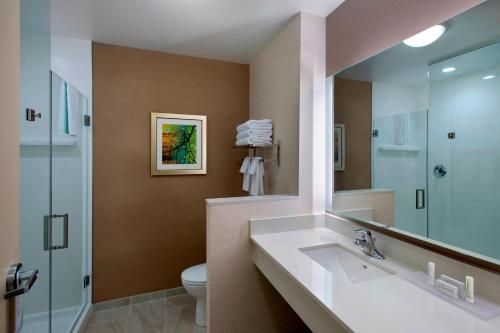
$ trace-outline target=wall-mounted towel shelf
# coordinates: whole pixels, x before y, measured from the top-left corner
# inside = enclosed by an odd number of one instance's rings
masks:
[[[47,138],[21,138],[20,143],[21,146],[49,146],[49,139]],[[52,141],[52,146],[72,146],[76,145],[76,138],[72,137],[68,138],[53,138]]]
[[[415,153],[420,151],[419,147],[412,145],[383,145],[379,147],[380,150],[389,151],[400,151],[415,152]]]
[[[232,147],[235,148],[249,149],[253,150],[253,155],[255,158],[256,154],[256,150],[259,149],[273,148],[276,147],[276,158],[278,168],[280,165],[280,151],[281,141],[279,140],[278,139],[276,144],[266,145],[244,145],[238,146],[236,145]]]

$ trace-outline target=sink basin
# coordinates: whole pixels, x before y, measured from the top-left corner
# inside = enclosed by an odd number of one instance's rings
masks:
[[[387,276],[395,273],[383,267],[369,263],[361,258],[360,255],[355,254],[350,250],[339,244],[331,244],[326,246],[302,248],[298,250],[303,253],[329,271],[334,274],[335,277],[344,278],[353,283],[358,283]]]

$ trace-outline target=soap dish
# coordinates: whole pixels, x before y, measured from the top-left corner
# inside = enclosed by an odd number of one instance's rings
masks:
[[[474,303],[467,303],[464,298],[455,299],[441,293],[436,287],[428,284],[427,281],[427,275],[424,273],[419,271],[401,276],[404,280],[450,303],[483,320],[488,320],[500,315],[500,305],[494,303],[476,295],[474,299]]]

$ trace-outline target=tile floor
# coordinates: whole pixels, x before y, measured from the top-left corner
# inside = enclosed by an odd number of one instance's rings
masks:
[[[194,325],[195,307],[195,299],[185,294],[157,299],[115,308],[102,310],[94,312],[90,315],[87,326],[84,331],[86,333],[192,333],[205,333],[205,329]]]

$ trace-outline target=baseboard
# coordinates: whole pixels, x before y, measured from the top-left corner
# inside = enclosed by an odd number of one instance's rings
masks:
[[[128,297],[116,299],[100,302],[93,304],[92,309],[93,312],[114,308],[135,304],[162,298],[174,296],[187,293],[183,287],[179,287],[177,288],[167,289],[153,292],[135,295]]]

